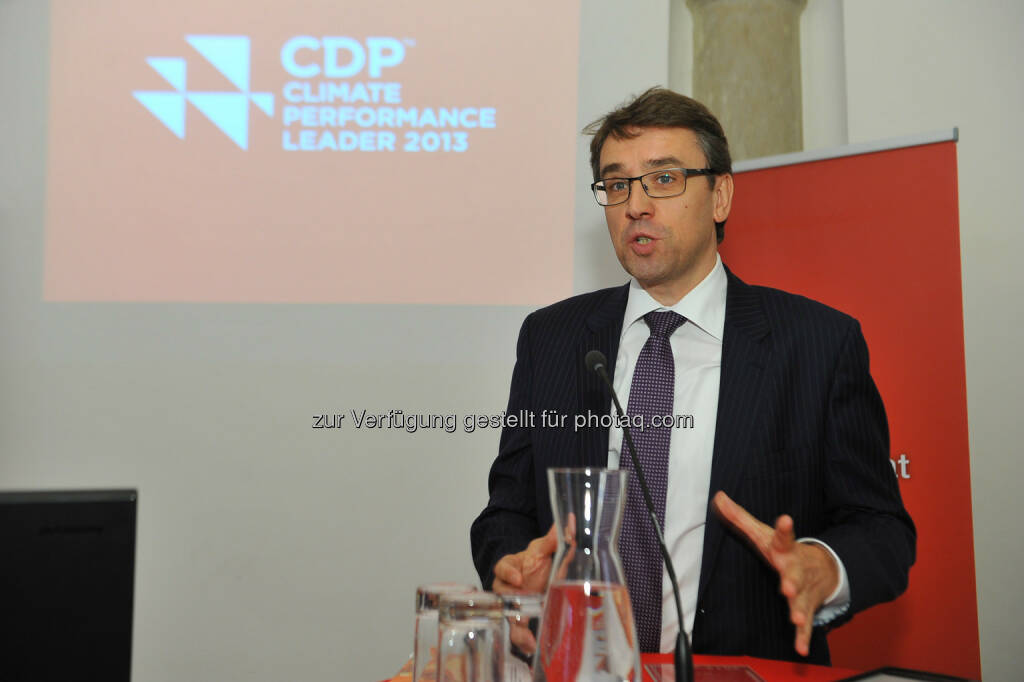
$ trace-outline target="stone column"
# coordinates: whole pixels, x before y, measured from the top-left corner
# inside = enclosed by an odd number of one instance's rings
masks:
[[[738,160],[797,151],[803,149],[800,50],[800,16],[807,0],[687,0],[693,23],[693,96],[707,105],[722,123],[729,141],[733,159]]]

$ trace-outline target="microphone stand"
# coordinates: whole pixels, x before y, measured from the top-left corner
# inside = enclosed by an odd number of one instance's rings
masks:
[[[640,463],[636,454],[636,448],[628,428],[624,412],[606,370],[606,358],[600,351],[592,350],[587,353],[585,360],[587,367],[601,378],[609,390],[615,407],[623,424],[623,433],[651,522],[655,532],[665,567],[671,582],[678,621],[678,630],[674,656],[675,678],[676,682],[693,682],[695,679],[692,654],[688,639],[686,635],[680,596],[674,567],[668,552],[661,527],[658,521],[649,489]]]

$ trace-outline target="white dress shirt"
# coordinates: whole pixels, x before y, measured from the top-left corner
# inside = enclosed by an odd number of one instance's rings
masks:
[[[631,281],[612,383],[627,412],[630,389],[637,359],[650,331],[643,318],[648,312],[672,310],[687,319],[670,337],[675,369],[673,414],[677,416],[677,426],[671,431],[664,536],[677,573],[686,631],[692,634],[700,574],[716,425],[727,288],[727,276],[719,256],[712,271],[692,290],[671,307],[662,306],[635,281]],[[824,543],[811,539],[800,539],[820,544],[834,557],[840,568],[840,585],[815,617],[816,624],[827,622],[845,611],[849,604],[849,591],[845,570],[835,553]],[[671,583],[663,569],[663,589],[661,651],[668,652],[674,649],[678,626]],[[622,430],[613,425],[609,433],[608,468],[619,468],[622,439]]]

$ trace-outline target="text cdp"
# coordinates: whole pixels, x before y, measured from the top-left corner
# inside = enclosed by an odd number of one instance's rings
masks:
[[[283,68],[294,77],[306,79],[321,76],[328,78],[342,79],[354,77],[366,68],[369,78],[380,78],[383,69],[400,65],[405,57],[405,46],[402,41],[391,37],[367,37],[364,44],[354,38],[341,36],[327,36],[319,39],[311,36],[296,36],[286,42],[281,51],[281,60]]]

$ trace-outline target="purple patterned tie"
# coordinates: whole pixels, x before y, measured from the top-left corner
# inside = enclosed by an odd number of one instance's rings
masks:
[[[650,335],[638,357],[632,381],[627,411],[631,433],[650,491],[659,523],[664,527],[671,426],[650,428],[651,418],[673,415],[674,391],[674,364],[669,336],[687,320],[675,312],[649,312],[644,318],[650,329]],[[659,652],[661,637],[662,581],[663,565],[655,531],[652,527],[637,477],[632,473],[630,479],[620,541],[620,549],[638,633],[639,649],[644,652]],[[620,468],[634,472],[634,466],[624,439],[620,451]],[[633,428],[641,417],[645,428]]]

